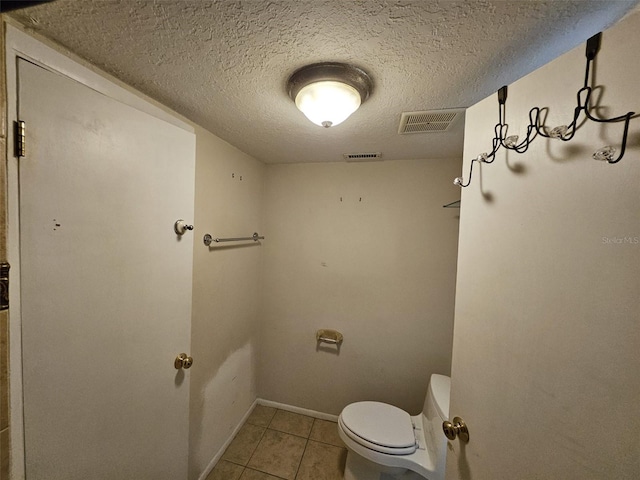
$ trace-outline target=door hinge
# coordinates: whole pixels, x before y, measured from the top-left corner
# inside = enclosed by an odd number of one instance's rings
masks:
[[[3,262],[5,263],[0,263],[0,311],[9,309],[9,271],[10,267],[9,263]]]
[[[15,123],[16,127],[16,137],[15,141],[16,149],[15,156],[19,158],[21,157],[25,157],[26,153],[26,121],[18,121]]]

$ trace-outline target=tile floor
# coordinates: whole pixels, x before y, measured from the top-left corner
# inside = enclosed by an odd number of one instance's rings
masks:
[[[257,405],[228,447],[206,480],[342,480],[347,451],[338,434],[336,423],[289,412],[270,407]]]

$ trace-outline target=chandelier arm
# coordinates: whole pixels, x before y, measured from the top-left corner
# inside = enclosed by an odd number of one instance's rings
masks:
[[[538,107],[533,107],[529,112],[529,127],[537,130],[536,126],[539,122],[539,120],[541,109]]]
[[[581,106],[584,111],[587,118],[593,121],[601,123],[606,123],[619,122],[624,120],[628,121],[627,119],[635,114],[635,112],[629,112],[626,114],[606,119],[594,117],[591,113],[592,108],[590,104],[590,101],[592,90],[590,87],[582,88],[578,93],[578,98],[580,98],[580,93],[584,90],[588,91],[586,95],[584,105]]]
[[[584,87],[577,91],[576,95],[577,99],[577,106],[582,110],[588,110],[590,105],[590,100],[592,92],[591,87]],[[584,100],[583,102],[582,98],[582,94],[585,93]]]
[[[585,114],[590,120],[601,123],[610,123],[624,121],[628,122],[628,121],[636,112],[628,112],[627,114],[616,117],[605,119],[598,118],[593,116],[588,109],[585,109]]]
[[[525,153],[528,149],[531,143],[531,142],[528,137],[522,142],[514,147],[513,150],[520,154]]]
[[[494,140],[500,140],[501,136],[502,123],[499,123],[495,125],[494,130]]]
[[[591,68],[591,61],[588,57],[586,64],[585,74],[584,81],[584,87],[582,88],[587,88],[589,83],[590,72]]]
[[[627,140],[629,124],[632,117],[634,113],[630,112],[625,116],[626,118],[623,133],[619,156],[614,160],[609,160],[608,163],[613,164],[617,163],[621,160],[625,153]]]
[[[501,144],[500,142],[500,138],[499,137],[495,137],[492,142],[492,150],[491,152],[487,154],[487,161],[486,159],[484,163],[492,163],[495,159],[495,155],[499,149]],[[490,158],[491,160],[488,159]]]
[[[471,182],[472,178],[474,164],[476,161],[474,158],[471,162],[471,166],[470,167],[468,180],[465,185],[465,183],[462,183],[458,186],[465,188],[469,186]]]
[[[516,146],[511,149],[512,150],[519,154],[523,154],[524,153],[528,150],[530,143],[527,142],[527,143],[523,145],[524,144],[518,145]]]
[[[496,136],[499,141],[498,147],[494,150],[494,154],[497,150],[501,146],[505,148],[509,148],[504,142],[507,137],[506,134],[508,131],[508,126],[505,122],[500,124],[495,127],[499,127],[499,134]]]
[[[536,131],[536,135],[540,135],[544,138],[551,138],[551,136],[545,132],[545,128],[540,119],[541,115],[541,109],[538,107],[534,107],[529,111],[530,124]],[[532,114],[535,113],[535,117],[532,118]]]
[[[599,50],[601,38],[601,32],[587,40],[586,53],[586,62],[583,87],[579,89],[576,95],[576,106],[573,113],[573,119],[569,125],[561,125],[550,131],[545,125],[546,117],[541,113],[549,108],[532,107],[529,112],[529,123],[526,128],[526,137],[519,143],[513,145],[519,136],[507,137],[508,129],[506,122],[506,111],[507,85],[498,90],[498,114],[499,120],[494,129],[494,137],[492,141],[492,149],[490,153],[483,153],[476,158],[472,159],[467,182],[464,184],[462,177],[457,177],[454,183],[462,187],[468,187],[472,180],[474,163],[491,163],[495,161],[498,150],[502,147],[520,154],[526,152],[535,138],[539,135],[544,138],[556,138],[566,142],[573,139],[578,129],[586,120],[590,120],[601,123],[609,123],[625,121],[620,152],[617,158],[606,161],[611,164],[619,162],[623,158],[626,148],[630,120],[635,117],[636,113],[632,112],[608,119],[596,118],[591,112],[592,108],[590,103],[593,90],[589,85],[593,62]],[[593,157],[598,160],[609,158],[616,150],[609,146],[595,153]],[[584,111],[586,119],[579,124],[580,115]]]
[[[583,107],[577,106],[574,110],[574,116],[572,121],[567,127],[567,131],[568,133],[558,138],[565,142],[570,140],[574,137],[577,130],[577,122]]]
[[[538,135],[538,131],[535,124],[534,123],[530,123],[527,128],[527,140],[528,142],[532,142],[536,137]]]
[[[487,159],[484,163],[492,163],[496,153],[499,149],[502,144],[501,132],[503,124],[499,123],[494,126],[494,137],[492,140],[492,148],[491,152],[487,154]],[[490,156],[493,160],[488,160]]]
[[[536,125],[532,122],[530,117],[530,122],[527,128],[527,133],[525,138],[520,144],[516,145],[513,149],[518,153],[523,153],[527,151],[530,145],[535,138],[537,133]]]

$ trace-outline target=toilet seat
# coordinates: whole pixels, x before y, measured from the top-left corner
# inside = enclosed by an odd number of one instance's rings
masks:
[[[415,452],[417,447],[413,426],[410,415],[406,412],[396,407],[384,403],[367,401],[350,404],[343,410],[339,418],[339,423],[343,428],[344,433],[354,441],[367,448],[390,455],[409,455]]]
[[[433,480],[444,480],[447,448],[447,441],[442,432],[442,422],[448,418],[450,379],[446,376],[433,374],[430,379],[422,413],[410,417],[406,412],[386,404],[375,402],[361,402],[346,406],[338,418],[338,433],[347,448],[347,457],[344,478],[350,480],[368,480],[386,478],[417,478]]]

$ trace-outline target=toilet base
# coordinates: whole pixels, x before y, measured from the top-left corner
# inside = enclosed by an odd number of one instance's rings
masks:
[[[352,451],[348,450],[347,458],[345,467],[344,480],[424,480],[426,479],[416,473],[400,467],[389,467],[372,462]]]

